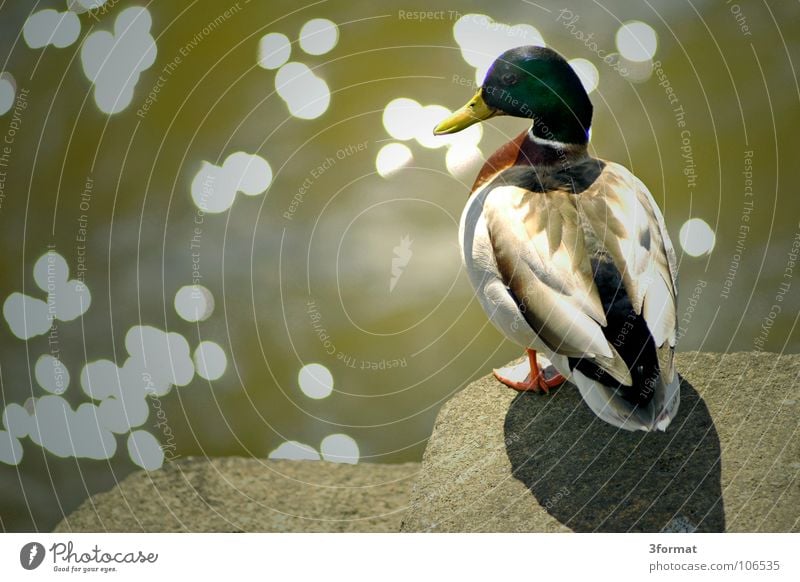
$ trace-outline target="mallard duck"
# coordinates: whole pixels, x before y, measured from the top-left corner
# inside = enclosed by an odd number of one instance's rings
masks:
[[[646,186],[623,165],[590,156],[587,150],[593,107],[582,83],[567,61],[553,49],[528,45],[506,51],[493,63],[475,97],[433,129],[435,135],[454,133],[495,116],[508,115],[533,120],[529,129],[497,150],[479,171],[460,221],[460,239],[464,264],[479,301],[494,325],[508,338],[526,349],[527,358],[522,364],[493,371],[500,382],[516,390],[546,392],[570,378],[591,410],[601,419],[624,430],[665,431],[679,407],[679,379],[673,362],[676,339],[677,263],[662,214]]]

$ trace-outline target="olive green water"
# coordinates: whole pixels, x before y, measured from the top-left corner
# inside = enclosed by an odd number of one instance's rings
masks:
[[[228,356],[225,374],[211,382],[198,377],[162,397],[142,428],[173,445],[169,455],[267,455],[284,441],[296,440],[318,449],[324,436],[342,432],[357,441],[361,462],[396,463],[420,459],[438,408],[454,392],[520,353],[487,322],[461,267],[456,232],[471,178],[447,172],[444,148],[430,150],[410,140],[414,161],[386,179],[375,172],[377,151],[392,140],[382,122],[383,109],[393,98],[406,97],[454,109],[471,97],[474,71],[464,60],[453,36],[454,13],[482,12],[503,23],[535,25],[548,44],[568,57],[591,60],[599,72],[592,140],[595,154],[632,167],[661,204],[680,259],[681,349],[717,351],[761,350],[798,352],[800,203],[796,202],[800,90],[792,63],[800,62],[800,12],[794,3],[654,2],[633,8],[628,2],[607,1],[570,8],[580,18],[568,25],[559,4],[448,2],[432,8],[428,2],[323,2],[307,6],[294,2],[156,1],[148,5],[158,54],[153,65],[142,72],[128,108],[109,116],[97,108],[81,64],[81,43],[90,30],[112,30],[115,17],[133,3],[123,0],[91,15],[82,13],[80,39],[65,48],[31,49],[19,34],[31,10],[25,2],[0,6],[0,69],[11,72],[26,106],[0,116],[0,135],[13,136],[2,186],[0,299],[18,291],[42,297],[34,284],[32,266],[53,244],[75,274],[80,259],[93,302],[82,318],[58,324],[57,348],[72,380],[63,395],[73,408],[90,400],[79,385],[83,364],[102,358],[124,363],[126,331],[139,324],[182,334],[193,349],[201,339],[217,342]],[[120,434],[115,455],[107,460],[62,458],[22,437],[23,457],[18,466],[0,462],[0,528],[8,531],[49,529],[90,494],[107,489],[137,467],[126,452],[126,435]],[[260,37],[278,31],[295,41],[302,24],[318,16],[338,23],[339,43],[324,56],[307,55],[294,44],[291,59],[305,63],[331,87],[330,107],[314,120],[295,118],[275,91],[275,71],[255,66]],[[264,195],[238,195],[229,212],[202,215],[192,201],[189,188],[203,161],[219,164],[233,151],[257,153],[270,163],[275,177]],[[34,376],[35,361],[54,350],[47,334],[23,341],[0,321],[0,358],[3,407],[45,395]],[[615,30],[628,19],[645,21],[658,33],[657,66],[647,81],[634,83],[603,62],[596,51],[613,52]],[[172,304],[178,288],[200,281],[215,295],[215,312],[205,321],[193,324],[178,317]],[[712,252],[696,258],[681,251],[678,232],[689,218],[702,218],[717,235]],[[310,361],[324,364],[334,377],[334,393],[317,401],[298,388],[297,372]],[[486,123],[479,147],[486,156],[525,127],[523,120],[503,118]],[[392,261],[404,236],[414,242],[392,289]],[[444,10],[424,22],[404,14],[418,10]],[[157,100],[147,103],[148,92],[158,85]],[[63,1],[39,5],[65,10]]]

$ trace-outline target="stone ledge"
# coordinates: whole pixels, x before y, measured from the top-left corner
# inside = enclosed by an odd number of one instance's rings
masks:
[[[800,356],[759,353],[712,354],[686,353],[678,355],[678,368],[683,374],[681,411],[666,434],[622,432],[596,419],[571,385],[562,386],[550,396],[514,393],[487,375],[453,397],[440,411],[422,465],[340,464],[234,458],[179,460],[156,472],[135,472],[109,492],[95,495],[56,527],[56,532],[299,531],[359,532],[426,531],[564,532],[569,531],[800,531],[800,436],[798,432]]]
[[[779,532],[800,531],[800,437],[798,433],[800,356],[763,353],[716,354],[691,352],[678,354],[677,365],[683,377],[680,413],[666,433],[653,434],[621,432],[596,418],[580,398],[576,387],[566,384],[550,396],[514,393],[489,376],[472,383],[444,406],[437,419],[401,531],[514,532],[623,531],[756,531]]]
[[[160,470],[152,472],[139,471],[130,475],[111,491],[93,496],[57,526],[55,532],[396,532],[407,504],[412,481],[419,469],[419,463],[343,465],[324,462],[222,458],[215,459],[187,458],[170,463]]]

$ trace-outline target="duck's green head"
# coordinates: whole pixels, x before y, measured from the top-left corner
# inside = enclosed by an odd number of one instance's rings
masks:
[[[433,132],[438,135],[455,133],[477,122],[499,115],[508,115],[533,119],[532,133],[538,138],[569,144],[587,144],[592,115],[592,104],[578,76],[569,64],[559,53],[546,47],[524,46],[505,51],[491,66],[482,85],[474,97],[463,107],[438,125]]]

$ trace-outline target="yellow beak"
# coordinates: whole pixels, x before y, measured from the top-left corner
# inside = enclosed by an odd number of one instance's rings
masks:
[[[434,135],[442,135],[456,133],[476,123],[490,118],[500,113],[500,111],[487,105],[482,96],[482,89],[479,89],[473,98],[466,104],[436,126],[433,131]]]

